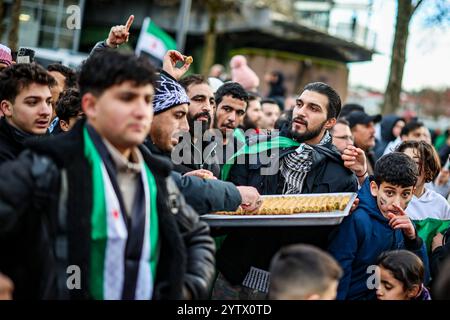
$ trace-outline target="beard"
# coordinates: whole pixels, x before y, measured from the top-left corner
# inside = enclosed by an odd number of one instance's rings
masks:
[[[308,122],[302,118],[296,117],[290,121],[290,134],[292,139],[300,143],[304,143],[305,142],[313,139],[317,137],[321,134],[322,130],[325,125],[327,121],[328,120],[326,120],[320,124],[315,128],[309,128]],[[300,133],[292,129],[293,124],[296,120],[301,120],[304,124],[306,126],[306,130],[304,133]]]
[[[257,129],[257,123],[256,123],[249,118],[246,113],[245,117],[244,115],[243,124],[244,130],[255,129]]]
[[[195,123],[197,122],[201,122],[201,131],[202,135],[210,128],[211,120],[211,115],[206,111],[204,112],[198,113],[193,116],[187,115],[188,125],[189,123],[189,131],[191,135],[191,137],[194,137],[195,131]],[[205,116],[209,119],[206,121],[197,121],[197,119],[201,117],[205,117]],[[197,137],[195,138],[200,138],[200,141],[202,137]]]

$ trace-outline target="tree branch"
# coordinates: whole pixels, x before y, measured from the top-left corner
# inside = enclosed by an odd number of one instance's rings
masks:
[[[411,16],[412,16],[416,10],[424,1],[422,0],[418,0],[416,4],[415,5],[414,4],[412,9]]]

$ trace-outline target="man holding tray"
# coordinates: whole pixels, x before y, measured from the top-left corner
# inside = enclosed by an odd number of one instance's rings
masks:
[[[238,185],[254,186],[262,194],[298,194],[352,192],[358,191],[358,183],[355,174],[344,166],[340,153],[332,144],[332,139],[329,131],[335,124],[341,108],[341,100],[336,91],[327,84],[317,82],[308,84],[297,99],[291,122],[281,130],[280,135],[269,137],[264,142],[259,138],[258,145],[253,147],[250,140],[248,148],[235,155],[223,168],[222,177]],[[270,276],[268,271],[271,258],[284,245],[295,243],[309,243],[323,248],[327,246],[328,237],[334,226],[315,226],[313,227],[278,227],[236,228],[230,230],[217,256],[217,264],[221,273],[216,283],[213,298],[228,299],[242,299],[263,298],[267,292]],[[245,157],[245,165],[239,160],[239,156]],[[356,175],[364,175],[366,172],[357,172]]]

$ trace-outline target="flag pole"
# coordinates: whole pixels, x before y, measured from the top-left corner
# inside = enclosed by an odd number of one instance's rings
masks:
[[[181,3],[178,19],[177,43],[177,50],[181,52],[185,51],[185,46],[187,30],[189,27],[190,14],[191,6],[191,0],[182,0]]]

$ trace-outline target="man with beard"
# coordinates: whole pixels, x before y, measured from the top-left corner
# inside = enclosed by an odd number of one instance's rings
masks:
[[[296,194],[350,192],[357,192],[358,185],[356,177],[349,169],[345,168],[339,152],[332,144],[332,139],[329,131],[335,124],[341,108],[340,98],[336,91],[326,84],[318,82],[308,84],[297,99],[291,123],[283,128],[279,136],[270,138],[273,144],[281,147],[279,151],[273,150],[270,165],[263,162],[264,155],[258,154],[258,163],[236,164],[232,166],[228,178],[237,185],[250,185],[256,187],[261,194]],[[283,246],[295,243],[308,243],[323,248],[327,246],[328,236],[333,229],[332,225],[324,227],[301,227],[241,228],[230,231],[217,255],[217,263],[220,273],[214,292],[228,292],[222,295],[213,293],[213,298],[230,299],[239,298],[243,299],[264,298],[267,293],[269,275],[269,263],[274,254]],[[259,140],[259,153],[265,149],[263,143]],[[269,165],[275,168],[273,172],[265,171]],[[250,148],[246,149],[250,154],[252,141],[249,141]],[[225,169],[224,177],[227,173]]]
[[[153,154],[169,158],[174,163],[174,156],[178,155],[179,139],[180,135],[186,136],[189,129],[187,118],[190,101],[183,88],[172,75],[176,75],[178,71],[175,65],[177,61],[184,61],[182,55],[175,51],[169,51],[165,58],[166,63],[172,57],[173,63],[167,63],[158,77],[154,100],[154,116],[149,137],[145,143]],[[235,211],[240,204],[250,211],[257,209],[261,203],[259,194],[254,187],[241,186],[237,187],[231,183],[218,180],[211,176],[211,172],[204,169],[190,171],[181,177],[179,166],[175,166],[171,174],[181,192],[185,195],[187,203],[191,205],[200,215],[217,211]]]
[[[34,64],[14,64],[2,70],[0,74],[0,108],[6,117],[0,118],[0,163],[9,160],[15,159],[25,148],[25,140],[35,137],[46,135],[50,122],[52,113],[51,96],[51,87],[55,85],[55,80],[41,66]]]
[[[195,74],[182,78],[179,82],[186,92],[189,98],[190,102],[188,109],[187,118],[189,126],[190,138],[180,143],[189,143],[191,153],[188,161],[184,161],[181,165],[174,166],[176,170],[183,173],[201,169],[209,170],[215,177],[220,178],[220,168],[216,153],[217,142],[213,139],[209,140],[205,134],[212,124],[215,103],[214,94],[212,89],[204,76]]]
[[[219,134],[219,140],[218,156],[222,166],[239,150],[245,145],[245,138],[240,130],[236,130],[242,122],[248,106],[248,94],[242,86],[236,82],[227,82],[220,87],[215,94],[216,110],[214,117],[214,123],[215,133]]]

